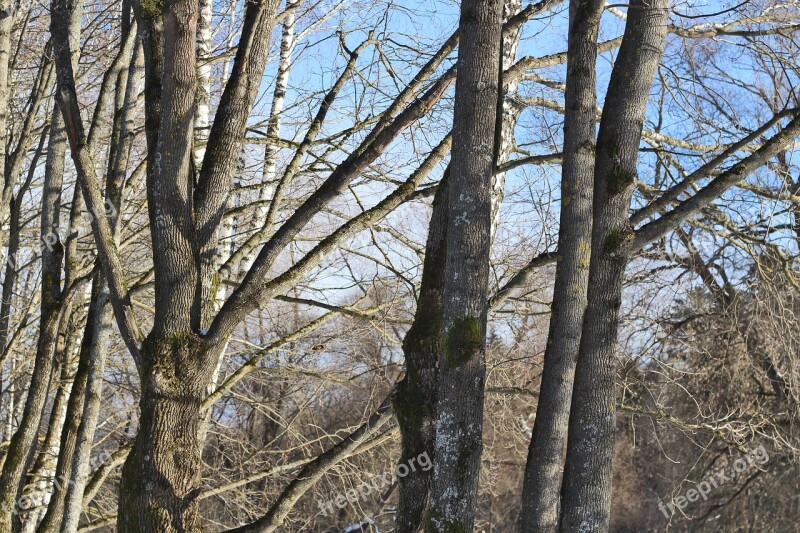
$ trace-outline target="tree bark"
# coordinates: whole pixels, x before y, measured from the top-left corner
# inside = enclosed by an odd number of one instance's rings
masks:
[[[128,533],[144,531],[175,532],[202,532],[196,498],[199,493],[200,469],[202,464],[200,432],[203,418],[200,409],[213,369],[200,364],[208,348],[196,334],[175,335],[168,339],[156,337],[151,334],[142,345],[142,360],[145,365],[142,372],[139,427],[134,445],[123,468],[119,502],[118,531]]]
[[[433,459],[436,416],[437,386],[436,378],[438,357],[441,352],[442,322],[442,303],[446,254],[449,188],[447,184],[449,167],[439,184],[434,199],[426,246],[422,278],[414,321],[402,342],[406,365],[406,374],[399,384],[394,401],[394,410],[401,432],[402,447],[399,463],[406,464],[424,453]],[[422,524],[429,499],[433,470],[414,469],[406,476],[398,479],[399,502],[396,517],[396,527],[399,532],[416,532]],[[498,165],[507,161],[514,148],[514,128],[521,109],[506,97],[516,91],[516,79],[502,84],[503,107]],[[520,10],[519,0],[505,0],[504,7],[503,69],[511,68],[515,61],[522,21],[507,23]],[[505,172],[496,172],[492,180],[492,235],[496,232],[504,192]]]
[[[522,496],[521,522],[523,532],[554,532],[558,526],[558,509],[564,452],[566,446],[572,385],[587,300],[589,267],[591,251],[592,200],[595,152],[596,77],[597,39],[604,2],[595,0],[571,0],[570,5],[570,27],[568,40],[560,216],[558,254],[548,337],[535,420],[526,465]]]
[[[645,109],[654,75],[662,53],[667,29],[668,2],[664,0],[636,0],[630,5],[623,41],[612,72],[600,126],[595,167],[594,214],[588,302],[583,324],[570,417],[568,443],[564,479],[561,531],[607,531],[609,526],[615,437],[615,391],[616,363],[615,352],[623,278],[633,236],[628,213],[636,178],[638,155]]]
[[[10,91],[9,84],[10,78],[11,42],[16,4],[15,0],[1,0],[0,5],[0,134],[3,138],[0,142],[0,191],[5,197],[5,192],[9,189],[8,184],[10,180],[8,173],[8,151],[9,145],[7,137],[8,125]],[[0,226],[4,225],[7,205],[0,205]],[[0,251],[5,245],[4,238],[5,232],[0,227]]]
[[[502,34],[503,3],[499,0],[484,1],[466,0],[461,4],[460,40],[455,98],[452,159],[449,180],[445,285],[443,293],[443,349],[439,359],[439,380],[433,478],[428,526],[429,531],[469,531],[473,529],[482,444],[482,428],[485,369],[485,344],[489,265],[491,242],[491,182],[499,150],[501,122]]]
[[[446,254],[448,211],[448,170],[440,182],[434,198],[432,215],[429,225],[420,291],[414,321],[402,342],[406,365],[406,374],[398,384],[393,406],[401,434],[401,451],[399,462],[406,465],[413,459],[426,452],[433,461],[436,418],[438,357],[441,352],[444,278],[446,269]],[[416,469],[398,480],[399,501],[396,517],[397,533],[416,533],[422,523],[429,497],[433,470]]]
[[[42,245],[42,288],[40,325],[33,371],[21,422],[11,439],[8,452],[0,476],[0,532],[4,533],[12,531],[12,520],[25,483],[25,475],[33,461],[40,422],[48,395],[53,365],[53,357],[58,335],[58,328],[64,308],[61,286],[63,246],[57,241],[51,245]],[[49,142],[42,197],[42,209],[40,235],[41,243],[51,243],[51,235],[58,230],[66,144],[66,133],[59,134],[55,128]]]

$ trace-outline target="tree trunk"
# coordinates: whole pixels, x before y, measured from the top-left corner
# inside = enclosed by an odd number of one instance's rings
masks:
[[[112,315],[108,300],[108,288],[101,275],[97,275],[101,278],[99,292],[96,302],[97,313],[90,317],[93,321],[91,332],[91,343],[88,350],[85,391],[79,425],[77,429],[75,449],[73,454],[64,458],[72,461],[69,469],[70,481],[66,483],[61,526],[60,533],[75,533],[78,529],[80,515],[83,509],[83,500],[84,490],[88,482],[90,457],[99,412],[105,360],[112,324]],[[56,478],[63,482],[63,478]]]
[[[607,531],[609,526],[615,437],[615,390],[616,364],[615,351],[623,279],[633,237],[628,214],[636,177],[639,146],[645,109],[653,79],[664,46],[668,2],[664,0],[636,0],[631,4],[621,48],[612,72],[600,126],[595,169],[594,220],[589,280],[590,291],[582,332],[569,425],[568,449],[565,467],[561,531]]]
[[[491,182],[499,150],[502,62],[502,1],[464,0],[461,5],[460,40],[455,98],[452,159],[449,180],[445,286],[443,294],[443,348],[440,358],[433,482],[430,499],[429,531],[471,531],[473,527],[482,444],[482,428],[485,369],[485,345],[489,263],[491,240]]]
[[[57,341],[59,324],[64,308],[61,287],[61,278],[63,251],[61,243],[50,237],[58,232],[67,137],[63,127],[59,127],[57,120],[50,132],[42,195],[42,209],[40,229],[40,242],[45,243],[42,247],[42,289],[39,331],[33,372],[20,425],[10,440],[9,449],[0,476],[0,533],[12,530],[12,519],[25,482],[25,476],[32,462],[36,448],[39,426],[49,391],[53,364],[53,354]]]
[[[66,490],[65,483],[71,479],[70,469],[72,457],[75,449],[77,432],[80,421],[80,413],[83,407],[84,395],[87,379],[87,343],[92,334],[92,326],[96,312],[94,300],[95,292],[93,290],[93,297],[90,305],[77,367],[71,390],[60,441],[58,460],[56,467],[54,488],[43,519],[37,531],[50,533],[58,530],[57,525],[60,520],[63,507],[64,495]]]
[[[27,483],[24,494],[30,511],[15,515],[13,525],[14,529],[23,533],[33,533],[43,515],[55,489],[54,478],[56,466],[62,452],[60,436],[66,420],[67,410],[76,375],[75,361],[79,339],[79,333],[71,324],[75,317],[75,312],[71,304],[60,322],[55,354],[60,368],[59,375],[54,383],[55,393],[50,410],[45,437],[42,441],[41,448],[32,467],[27,475]]]
[[[11,78],[9,70],[11,58],[12,45],[11,40],[14,22],[15,9],[17,2],[13,0],[0,0],[0,135],[3,139],[0,143],[0,191],[5,195],[10,178],[7,174],[8,170],[8,139],[6,134],[8,129],[9,103],[10,93],[9,82]],[[0,226],[4,226],[7,205],[0,205]],[[5,245],[4,238],[5,232],[0,227],[0,251]]]
[[[549,330],[538,402],[523,484],[521,519],[523,532],[554,532],[558,526],[558,509],[564,453],[566,447],[573,379],[587,297],[591,240],[593,180],[594,176],[597,36],[604,3],[596,0],[572,0],[570,4],[570,26],[567,56],[567,66],[558,255]]]
[[[517,92],[518,80],[513,77],[507,77],[501,86],[502,113],[498,152],[496,166],[500,167],[508,161],[516,146],[514,132],[522,107],[517,104],[509,97]],[[520,12],[521,0],[504,0],[504,23],[502,41],[502,68],[504,72],[516,64],[516,58],[523,21],[508,23],[512,18]],[[505,172],[495,172],[492,178],[491,234],[494,238],[500,219],[500,209],[504,198],[505,186]]]
[[[140,417],[138,430],[134,445],[123,467],[119,501],[118,526],[119,533],[160,532],[202,532],[197,500],[202,465],[200,432],[204,418],[200,410],[213,369],[201,364],[208,348],[196,334],[174,335],[169,338],[158,338],[151,334],[144,342],[141,353],[144,366],[141,375]]]
[[[404,338],[403,347],[406,364],[406,374],[399,384],[394,403],[394,410],[401,432],[402,449],[399,464],[408,464],[422,454],[427,454],[432,459],[434,455],[437,391],[437,363],[441,348],[443,310],[442,305],[446,252],[449,189],[447,185],[449,167],[439,184],[433,203],[433,209],[429,225],[421,285],[414,322]],[[399,532],[416,532],[423,523],[431,486],[433,470],[414,469],[407,476],[398,478],[399,503],[396,518],[396,527]],[[514,148],[514,129],[521,109],[506,97],[515,92],[517,84],[515,79],[502,86],[503,108],[498,165],[507,161]],[[504,27],[502,66],[504,70],[510,68],[515,62],[522,23]],[[492,179],[492,236],[496,230],[504,193],[505,173],[495,173]],[[504,18],[506,22],[520,10],[520,0],[504,0]]]
[[[425,453],[433,460],[436,417],[437,391],[437,364],[441,348],[443,310],[442,303],[445,271],[448,211],[448,170],[440,182],[433,203],[433,209],[428,232],[420,291],[414,321],[403,341],[406,370],[404,378],[399,382],[394,400],[394,410],[401,433],[401,452],[399,463],[408,465],[410,461]],[[407,476],[398,478],[399,501],[396,517],[397,533],[416,533],[420,527],[428,501],[432,478],[433,470],[414,469]]]

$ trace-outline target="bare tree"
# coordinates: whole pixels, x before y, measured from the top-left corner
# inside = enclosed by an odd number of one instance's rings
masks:
[[[536,416],[528,455],[522,501],[522,529],[528,531],[555,531],[558,524],[558,512],[564,451],[566,447],[572,385],[588,289],[589,263],[591,252],[592,198],[595,157],[595,135],[597,38],[603,7],[602,2],[571,1],[566,80],[560,216],[558,246],[560,259],[557,264],[548,338]]]

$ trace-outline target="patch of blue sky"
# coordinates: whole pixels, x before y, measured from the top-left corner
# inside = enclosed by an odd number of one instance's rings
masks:
[[[405,0],[392,3],[372,2],[342,4],[325,24],[326,30],[306,36],[296,47],[281,136],[299,140],[308,126],[309,109],[313,113],[321,97],[343,69],[346,61],[332,28],[343,31],[348,48],[353,49],[372,31],[384,40],[384,51],[393,64],[391,73],[377,59],[376,47],[369,47],[358,61],[370,83],[357,78],[341,92],[326,122],[325,135],[351,126],[354,122],[384,109],[429,55],[455,30],[458,18],[458,2]],[[645,129],[709,147],[705,152],[673,147],[673,156],[690,172],[718,153],[710,148],[733,142],[773,114],[767,102],[754,100],[751,88],[763,85],[769,90],[770,77],[764,71],[763,59],[747,50],[743,37],[687,39],[673,34],[668,37],[666,49],[647,110]],[[512,250],[541,251],[555,248],[559,203],[560,166],[553,164],[537,167],[521,167],[508,173],[506,180],[507,194],[496,254],[507,260]],[[374,164],[382,176],[370,170],[352,183],[358,197],[348,192],[331,204],[333,209],[348,215],[374,205],[393,189],[392,181],[403,181],[449,128],[453,89],[432,114],[405,131]],[[564,3],[536,18],[524,26],[518,56],[542,57],[566,50],[567,9]],[[560,150],[563,118],[559,111],[530,107],[523,112],[516,130],[516,142],[531,154],[545,154]],[[378,252],[371,232],[362,232],[346,244],[367,254],[387,254],[392,266],[412,280],[419,277],[420,258],[412,251],[380,237],[384,250]],[[316,297],[325,293],[327,300],[341,300],[341,290],[353,267],[341,252],[327,261],[313,281]],[[383,222],[403,231],[414,242],[424,247],[427,210],[404,205]],[[752,192],[734,188],[721,200],[735,208],[731,216],[743,223],[763,214],[764,206]],[[734,4],[728,1],[680,2],[673,7],[678,14],[694,16],[725,11]],[[251,118],[251,124],[263,124],[269,108],[276,67],[273,60],[262,81],[260,102]],[[563,105],[563,92],[534,81],[523,81],[518,89],[521,98],[545,98]],[[601,53],[597,68],[598,105],[602,105],[617,50]],[[704,18],[690,18],[673,14],[670,23],[682,27],[729,22],[739,15],[731,11]],[[622,35],[625,22],[613,12],[606,12],[602,19],[600,42]],[[656,186],[656,155],[644,152],[640,159],[639,180]],[[395,275],[385,264],[387,257],[375,257],[381,261],[362,261],[360,274],[365,278]],[[536,71],[537,75],[563,83],[566,66],[560,64]],[[354,135],[331,159],[341,161],[367,132]],[[344,220],[328,212],[315,219],[331,230]],[[338,0],[315,2],[317,14],[338,6]],[[775,180],[773,172],[759,171],[757,179]],[[297,30],[301,33],[314,17],[301,18]],[[326,177],[323,170],[316,176],[305,176],[305,184]],[[445,167],[442,163],[427,181],[436,181]],[[769,239],[788,239],[786,232],[773,232]],[[786,222],[786,214],[776,211],[775,224]],[[273,54],[277,54],[279,29],[275,30]],[[640,207],[647,199],[638,195],[633,206]],[[251,154],[256,161],[262,148],[254,147]],[[730,159],[730,165],[747,153],[740,152]],[[523,265],[525,257],[519,256],[513,261]],[[298,249],[306,249],[312,245],[299,243]],[[699,119],[702,115],[714,119],[706,122]],[[309,101],[308,92],[317,92]]]

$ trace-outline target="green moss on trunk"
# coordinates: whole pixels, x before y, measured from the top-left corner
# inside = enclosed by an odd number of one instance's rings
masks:
[[[445,344],[444,348],[446,361],[451,366],[460,366],[471,360],[475,355],[479,353],[483,344],[481,322],[475,317],[463,317],[456,319],[445,335]]]

